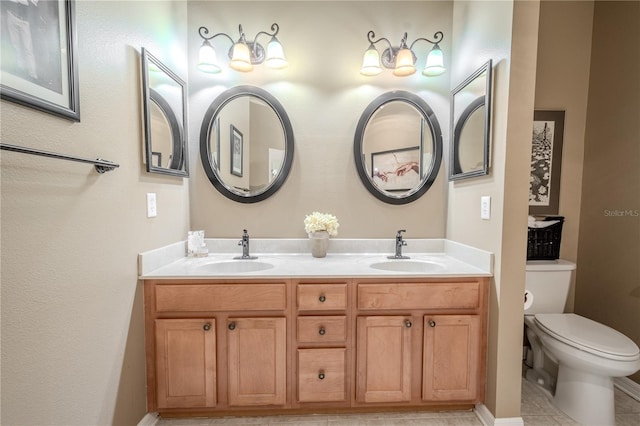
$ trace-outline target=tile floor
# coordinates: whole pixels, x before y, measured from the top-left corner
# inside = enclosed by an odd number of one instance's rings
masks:
[[[482,426],[482,424],[472,411],[463,411],[459,412],[420,412],[326,415],[255,417],[242,417],[171,419],[167,418],[158,420],[157,426],[215,426],[220,425],[243,426],[385,426],[421,425],[438,426]],[[521,415],[526,426],[561,425],[579,425],[554,407],[544,393],[527,381],[523,379]],[[615,393],[616,413],[616,426],[640,426],[640,402],[635,400],[624,393],[616,389]]]
[[[567,425],[580,425],[554,407],[548,397],[536,386],[524,379],[522,385],[522,392],[521,415],[526,426]],[[640,402],[634,399],[616,388],[615,395],[616,426],[636,426],[640,425]]]

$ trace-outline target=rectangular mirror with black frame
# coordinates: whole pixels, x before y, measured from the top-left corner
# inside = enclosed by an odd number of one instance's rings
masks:
[[[489,174],[491,108],[492,66],[493,61],[489,60],[452,91],[451,98],[451,141],[449,180],[458,180]]]
[[[144,48],[142,48],[142,71],[145,132],[145,159],[147,172],[188,177],[188,157],[186,129],[185,125],[187,121],[186,112],[187,99],[185,82]]]

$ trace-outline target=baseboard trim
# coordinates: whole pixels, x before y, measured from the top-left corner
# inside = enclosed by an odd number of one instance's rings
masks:
[[[621,377],[617,378],[614,378],[614,385],[619,389],[634,399],[640,402],[640,385],[627,377]]]
[[[138,426],[155,426],[157,423],[159,418],[158,413],[153,412],[155,413],[147,413],[140,421],[137,425]]]
[[[522,417],[502,418],[495,418],[488,408],[483,404],[477,404],[474,411],[479,420],[483,423],[484,426],[524,426],[524,422]]]
[[[525,426],[522,417],[502,418],[495,418],[488,408],[483,404],[476,404],[474,411],[479,420],[486,426]],[[136,426],[155,426],[159,419],[158,413],[147,413]],[[631,380],[627,380],[639,388],[636,391],[640,390],[640,386]],[[617,382],[615,386],[619,386]]]

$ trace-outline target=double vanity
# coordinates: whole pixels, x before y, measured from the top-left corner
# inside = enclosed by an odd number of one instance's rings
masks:
[[[488,286],[492,271],[492,254],[446,240],[409,240],[404,254],[411,259],[388,259],[393,252],[393,240],[332,240],[330,252],[325,258],[313,258],[308,252],[307,240],[251,240],[253,260],[233,259],[240,254],[237,240],[207,240],[210,255],[200,258],[184,257],[184,242],[139,255],[140,278],[144,283],[148,411],[168,415],[210,415],[368,411],[409,408],[414,409],[469,408],[484,400]]]

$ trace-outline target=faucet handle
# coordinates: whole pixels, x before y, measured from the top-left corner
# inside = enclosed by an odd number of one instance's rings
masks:
[[[243,229],[243,234],[240,241],[239,240],[238,245],[242,245],[246,243],[247,240],[248,242],[249,237],[247,229]]]

